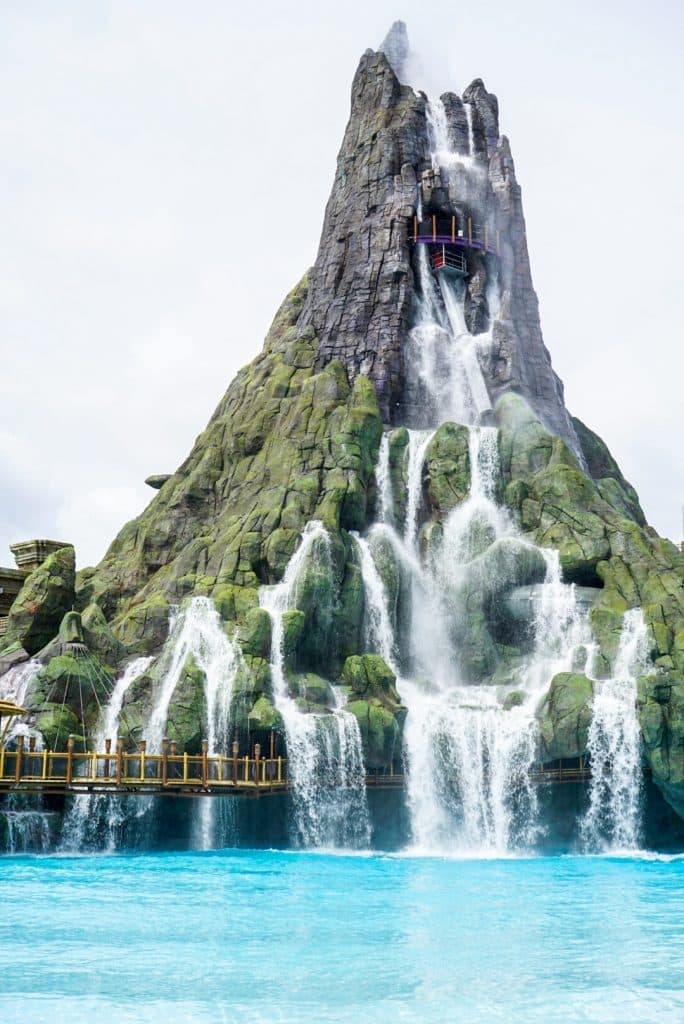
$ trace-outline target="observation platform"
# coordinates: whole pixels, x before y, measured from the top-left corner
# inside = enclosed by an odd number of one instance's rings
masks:
[[[175,743],[164,740],[160,754],[147,753],[145,742],[141,741],[139,751],[125,753],[121,741],[113,751],[108,740],[104,752],[75,750],[75,739],[71,736],[65,751],[36,750],[34,741],[25,749],[23,736],[18,736],[15,749],[0,748],[0,795],[19,792],[50,795],[89,794],[149,795],[179,797],[234,796],[259,796],[286,792],[290,786],[286,757],[262,757],[259,744],[255,744],[251,754],[239,755],[236,742],[231,756],[208,753],[206,740],[199,755],[178,754]],[[586,783],[592,778],[590,769],[583,758],[534,766],[529,778],[533,784]],[[368,789],[403,789],[405,775],[392,764],[386,768],[368,772],[365,781]]]
[[[470,216],[460,221],[456,216],[446,217],[431,215],[420,220],[415,216],[409,228],[409,241],[413,244],[425,244],[429,246],[447,246],[451,249],[477,252],[481,254],[498,257],[500,253],[500,231],[492,232],[486,223],[478,224]]]

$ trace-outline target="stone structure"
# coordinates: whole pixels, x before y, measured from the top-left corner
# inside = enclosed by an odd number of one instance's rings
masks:
[[[0,567],[0,636],[4,636],[7,631],[9,612],[30,573],[36,569],[54,552],[67,546],[63,543],[49,540],[35,539],[10,545],[10,549],[14,555],[17,568]]]

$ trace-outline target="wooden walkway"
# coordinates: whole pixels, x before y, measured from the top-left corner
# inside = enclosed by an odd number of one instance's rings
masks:
[[[40,794],[128,794],[195,797],[224,795],[259,796],[286,792],[289,787],[286,758],[278,757],[261,757],[259,744],[255,745],[252,755],[239,756],[235,744],[233,756],[209,755],[205,741],[200,755],[177,754],[175,744],[164,741],[161,754],[147,753],[144,741],[137,752],[125,752],[121,743],[113,751],[108,740],[105,752],[78,752],[71,737],[65,752],[37,751],[32,740],[28,749],[24,748],[23,737],[18,737],[16,749],[0,748],[0,793],[29,792]],[[529,777],[533,784],[586,782],[592,777],[583,760],[535,766]],[[394,789],[404,787],[404,774],[392,765],[385,769],[369,772],[366,777],[367,788]]]

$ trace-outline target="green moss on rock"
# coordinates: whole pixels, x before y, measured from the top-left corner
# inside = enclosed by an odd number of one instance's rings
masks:
[[[583,756],[586,752],[587,739],[592,713],[591,708],[594,692],[592,681],[582,674],[564,672],[554,676],[549,689],[538,710],[537,715],[540,727],[540,761],[546,761]]]
[[[31,655],[36,654],[56,636],[63,618],[73,607],[75,599],[75,555],[73,547],[66,546],[50,554],[47,559],[27,577],[9,612],[7,630],[3,646],[7,648],[17,642]]]

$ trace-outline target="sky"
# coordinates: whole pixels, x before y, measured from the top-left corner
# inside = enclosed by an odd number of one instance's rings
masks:
[[[378,46],[394,18],[404,18],[420,69],[415,84],[432,94],[462,90],[476,76],[499,96],[501,129],[510,138],[524,202],[534,283],[539,296],[545,342],[565,386],[567,406],[605,439],[658,531],[679,542],[684,499],[682,285],[684,107],[684,5],[673,0],[577,0],[565,5],[531,0],[488,0],[487,4],[394,0],[240,4],[215,0],[0,0],[0,563],[12,564],[8,543],[37,536],[73,542],[80,566],[98,561],[120,528],[154,497],[144,477],[176,470],[238,369],[256,355],[282,297],[314,261],[338,151],[347,119],[352,75],[365,48]]]

